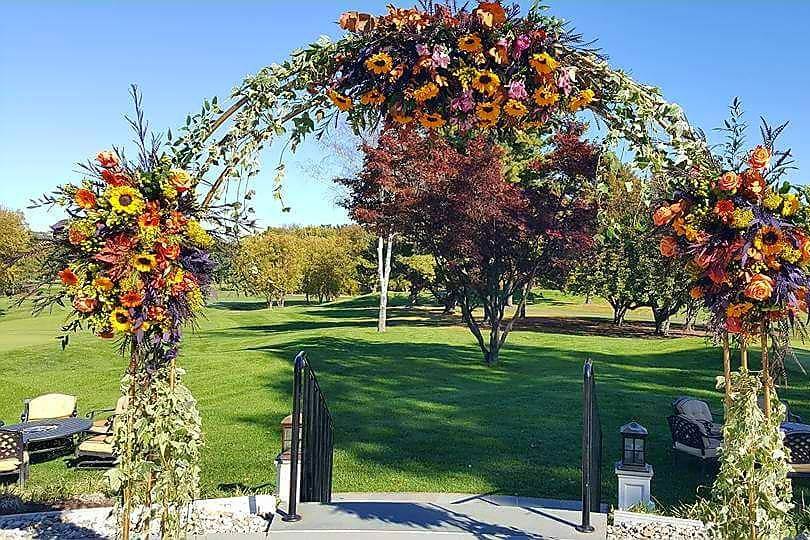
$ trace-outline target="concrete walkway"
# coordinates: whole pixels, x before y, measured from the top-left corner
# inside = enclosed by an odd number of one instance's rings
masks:
[[[371,493],[366,494],[336,494],[331,504],[304,503],[299,505],[299,513],[303,519],[298,522],[284,522],[281,515],[276,515],[270,528],[270,539],[275,540],[300,540],[312,538],[318,540],[379,539],[404,540],[431,539],[435,540],[490,539],[577,540],[604,540],[606,533],[606,513],[592,514],[591,522],[597,531],[586,535],[574,530],[581,518],[579,503],[507,496],[487,495],[405,493],[399,494]]]

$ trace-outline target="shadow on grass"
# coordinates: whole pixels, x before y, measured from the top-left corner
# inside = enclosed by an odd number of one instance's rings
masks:
[[[609,319],[598,317],[563,317],[533,316],[517,320],[514,326],[514,330],[523,330],[539,332],[574,335],[614,337],[650,339],[674,339],[682,337],[703,337],[706,332],[700,331],[685,332],[683,325],[672,323],[669,337],[655,334],[655,323],[644,321],[626,321],[624,325],[618,327]]]

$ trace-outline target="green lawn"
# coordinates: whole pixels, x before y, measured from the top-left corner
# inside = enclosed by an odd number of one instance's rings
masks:
[[[653,495],[666,505],[694,499],[700,468],[683,460],[675,471],[668,452],[669,434],[666,422],[671,399],[684,393],[705,398],[720,409],[719,395],[713,388],[720,361],[719,351],[707,348],[705,338],[640,338],[637,326],[618,336],[593,317],[609,317],[610,309],[603,303],[584,305],[581,300],[548,292],[529,309],[530,322],[510,336],[499,366],[486,367],[469,331],[433,310],[396,305],[391,311],[391,327],[385,335],[375,332],[375,298],[362,297],[320,306],[295,301],[284,309],[266,310],[261,302],[225,296],[210,307],[199,331],[188,334],[181,362],[189,371],[187,382],[199,400],[207,440],[202,477],[204,494],[217,495],[248,489],[271,490],[274,477],[273,461],[279,447],[279,421],[290,411],[291,361],[297,350],[307,350],[325,392],[336,424],[336,440],[334,488],[338,491],[395,491],[498,492],[557,498],[578,498],[580,489],[581,364],[589,357],[595,362],[604,439],[604,500],[615,503],[615,480],[611,465],[618,455],[618,426],[637,419],[650,430],[650,460],[655,467]],[[18,419],[23,398],[54,391],[78,395],[80,411],[113,405],[117,396],[119,376],[125,364],[109,344],[80,334],[63,353],[55,339],[62,316],[55,314],[32,319],[23,311],[6,308],[0,319],[0,418],[9,423]],[[29,484],[34,491],[63,483],[69,489],[86,490],[101,473],[71,470],[59,459],[33,465]],[[810,417],[809,381],[790,365],[792,386],[782,392],[798,412]]]

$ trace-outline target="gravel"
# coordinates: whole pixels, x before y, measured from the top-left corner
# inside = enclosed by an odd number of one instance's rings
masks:
[[[608,526],[607,540],[637,540],[641,539],[672,540],[709,540],[713,538],[705,528],[692,526],[676,525],[670,523],[654,522],[633,524],[623,523],[616,525]]]
[[[115,522],[106,509],[99,511],[86,511],[47,515],[35,514],[29,516],[7,517],[0,516],[0,539],[103,539],[114,538]],[[189,534],[196,535],[224,533],[231,534],[267,533],[271,519],[260,515],[222,511],[196,511]]]

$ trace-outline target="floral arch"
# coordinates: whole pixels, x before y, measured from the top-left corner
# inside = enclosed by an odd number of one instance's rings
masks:
[[[169,153],[164,153],[157,141],[149,140],[136,95],[137,116],[132,122],[141,140],[139,159],[128,162],[121,151],[102,152],[86,169],[87,177],[81,186],[65,185],[42,202],[67,205],[70,219],[55,230],[62,286],[56,295],[46,294],[39,299],[42,305],[67,297],[75,308],[65,331],[89,328],[104,338],[116,333],[121,348],[131,359],[121,387],[131,402],[115,432],[121,463],[109,476],[122,493],[119,517],[124,539],[158,521],[165,537],[182,536],[183,526],[177,512],[197,495],[202,434],[194,399],[182,383],[176,363],[183,324],[192,324],[207,289],[211,269],[206,250],[211,241],[199,223],[229,226],[245,218],[248,209],[236,199],[249,198],[247,183],[259,170],[258,153],[274,139],[287,138],[291,152],[308,136],[320,137],[341,114],[357,133],[385,122],[419,124],[419,128],[451,139],[481,132],[496,142],[518,136],[521,132],[550,133],[579,110],[590,110],[606,129],[606,145],[625,140],[640,168],[683,175],[711,158],[702,134],[691,127],[679,106],[665,101],[659,91],[613,69],[597,51],[590,48],[560,20],[546,14],[538,5],[522,16],[517,6],[503,7],[499,1],[481,2],[467,10],[425,0],[420,9],[390,9],[380,17],[351,11],[339,17],[346,36],[334,42],[322,39],[293,53],[287,61],[269,66],[239,83],[226,105],[213,98],[173,136],[169,133]],[[277,166],[275,192],[279,197],[284,164]]]

